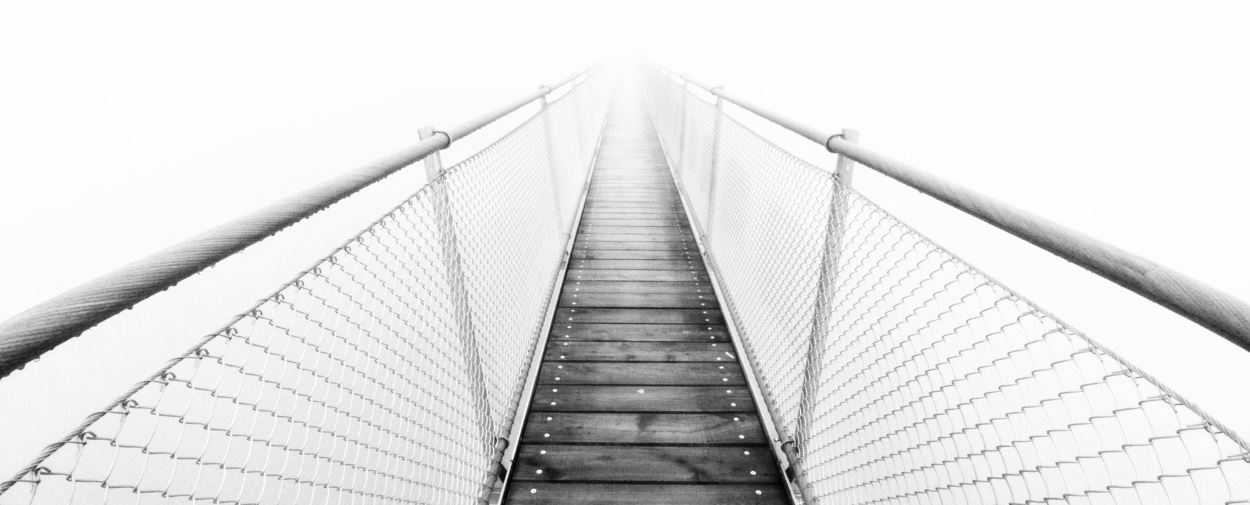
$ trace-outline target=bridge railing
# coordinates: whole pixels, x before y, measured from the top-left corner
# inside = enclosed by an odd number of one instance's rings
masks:
[[[300,275],[134,387],[37,457],[13,479],[0,484],[0,503],[216,503],[257,504],[390,502],[417,503],[485,502],[497,477],[531,360],[547,318],[550,299],[564,265],[570,232],[598,141],[612,80],[601,73],[586,72],[447,131],[427,131],[413,148],[152,257],[45,304],[0,327],[0,347],[8,371],[114,313],[390,173],[424,158],[430,183]],[[436,151],[537,99],[542,109],[476,155],[444,170]]]
[[[852,160],[887,170],[903,167],[896,177],[918,188],[943,189],[943,182],[854,145],[854,132],[830,136],[733,97],[736,104],[843,154],[834,173],[804,162],[724,113],[730,95],[661,69],[646,71],[647,102],[709,265],[758,380],[803,499],[810,503],[1245,503],[1250,501],[1250,446],[1145,373],[914,230],[849,186]],[[1199,288],[1190,289],[1191,301],[1210,295],[1222,302],[1203,323],[1236,341],[1239,302]],[[1176,292],[1176,277],[1163,279],[1165,297]],[[993,213],[995,207],[968,205],[961,209]],[[953,191],[956,202],[984,203]],[[1110,254],[1097,247],[1082,254]],[[1018,215],[1000,214],[1008,224]]]

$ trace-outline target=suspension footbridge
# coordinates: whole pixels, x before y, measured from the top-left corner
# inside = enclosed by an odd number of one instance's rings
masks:
[[[318,262],[99,410],[0,485],[0,504],[123,503],[577,503],[610,504],[1250,503],[1250,447],[1224,426],[1132,364],[928,239],[853,188],[856,165],[879,171],[1140,294],[1250,349],[1250,311],[1246,304],[1133,254],[1046,221],[860,146],[853,131],[827,133],[661,67],[647,65],[626,80],[594,67],[455,127],[422,129],[420,143],[106,275],[0,323],[0,376],[168,287],[401,169],[425,170],[428,184]],[[812,165],[748,127],[728,106],[813,140],[839,158],[833,172]],[[519,116],[519,125],[460,163],[444,167],[438,151],[504,117]]]

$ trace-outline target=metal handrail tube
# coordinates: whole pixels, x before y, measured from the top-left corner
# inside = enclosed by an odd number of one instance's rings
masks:
[[[446,148],[452,143],[593,71],[592,67],[501,106],[464,123],[455,126],[361,167],[336,177],[134,262],[53,297],[0,323],[0,379],[46,352],[117,314],[240,251],[310,216],[408,166]]]
[[[802,123],[715,87],[710,87],[662,68],[665,73],[689,83],[825,147],[828,151],[846,156],[861,164],[1094,273],[1158,304],[1202,326],[1250,352],[1250,304],[1182,273],[1106,242],[1013,206],[1005,202],[951,182],[857,144],[845,141],[839,136]]]

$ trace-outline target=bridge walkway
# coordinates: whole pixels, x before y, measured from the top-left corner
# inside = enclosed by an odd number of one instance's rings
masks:
[[[504,498],[510,504],[551,503],[671,503],[675,504],[788,503],[789,498],[737,355],[656,134],[640,100],[619,92],[610,112],[552,328]]]

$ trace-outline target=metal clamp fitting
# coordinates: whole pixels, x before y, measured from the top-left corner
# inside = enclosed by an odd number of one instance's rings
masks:
[[[836,138],[845,138],[845,133],[837,133],[831,135],[825,140],[824,145],[829,152],[835,152],[831,146],[831,142]]]
[[[796,467],[798,458],[797,445],[795,440],[792,438],[781,443],[780,447],[788,460],[788,464],[784,472],[788,480],[792,482],[796,482],[797,476]]]
[[[453,140],[451,136],[447,132],[440,130],[434,130],[428,138],[431,138],[435,136],[440,134],[446,138],[446,143],[447,145],[442,148],[444,149],[449,148],[452,144]]]

